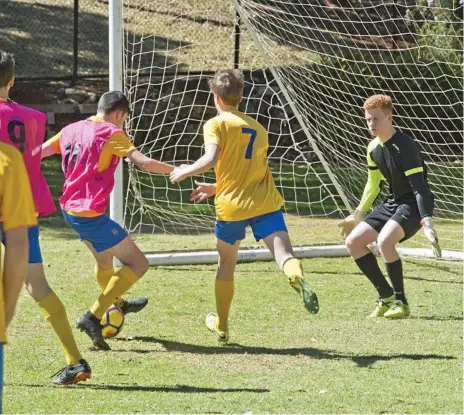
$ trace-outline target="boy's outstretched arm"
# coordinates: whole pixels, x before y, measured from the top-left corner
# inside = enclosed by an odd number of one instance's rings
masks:
[[[215,144],[206,144],[205,154],[193,164],[182,167],[176,167],[170,175],[170,179],[172,183],[176,183],[183,180],[188,177],[204,172],[214,167],[217,163],[219,157],[220,149],[219,145]]]
[[[139,151],[134,149],[127,154],[126,157],[128,159],[136,165],[140,169],[144,171],[152,173],[169,174],[174,170],[174,166],[160,161],[149,158]]]

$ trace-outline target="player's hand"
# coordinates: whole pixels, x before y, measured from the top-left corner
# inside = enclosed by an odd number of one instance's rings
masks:
[[[428,241],[432,244],[432,248],[433,254],[436,258],[440,258],[442,257],[441,248],[439,244],[438,239],[437,233],[432,224],[432,218],[430,217],[426,217],[420,222],[423,226],[424,233]]]
[[[340,230],[340,234],[343,238],[345,240],[352,231],[360,222],[358,219],[356,219],[354,215],[350,215],[336,225],[341,228]]]
[[[380,252],[379,248],[376,242],[373,242],[367,246],[370,251],[376,256],[379,257],[381,255]]]
[[[188,177],[188,172],[186,168],[187,167],[175,167],[173,171],[170,174],[170,180],[173,184],[181,181]]]
[[[356,210],[352,215],[350,215],[336,225],[341,228],[340,233],[341,236],[345,239],[346,239],[355,227],[365,218],[366,214],[366,212]]]
[[[190,201],[201,202],[209,197],[214,196],[216,192],[216,185],[215,183],[211,183],[199,182],[195,180],[195,185],[199,187],[193,190],[190,197]]]

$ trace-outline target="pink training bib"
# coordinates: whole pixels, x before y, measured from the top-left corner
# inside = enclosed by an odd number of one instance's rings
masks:
[[[40,217],[46,216],[52,214],[56,210],[51,193],[44,177],[41,171],[41,155],[40,148],[44,140],[45,134],[45,129],[46,115],[42,113],[32,109],[12,102],[0,101],[0,141],[14,146],[22,153],[30,181],[36,211]]]
[[[122,130],[108,122],[97,122],[89,120],[84,120],[72,124],[63,129],[60,140],[60,147],[62,158],[62,167],[66,181],[63,186],[63,194],[60,199],[60,203],[63,210],[73,212],[93,211],[99,213],[105,213],[108,206],[110,194],[114,186],[114,174],[119,161],[118,156],[113,156],[109,168],[99,173],[99,160],[103,147],[113,134]]]

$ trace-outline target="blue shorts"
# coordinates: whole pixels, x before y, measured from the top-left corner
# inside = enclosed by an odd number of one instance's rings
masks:
[[[79,236],[81,240],[90,242],[96,252],[103,252],[115,246],[128,236],[127,232],[117,223],[111,219],[105,214],[94,217],[82,217],[70,215],[63,211],[63,215],[65,220],[71,228],[75,230]]]
[[[39,238],[39,226],[37,225],[28,229],[29,249],[29,264],[39,263],[43,262],[40,245]],[[5,235],[2,229],[2,242],[5,246]]]
[[[288,231],[281,210],[239,221],[221,221],[217,220],[215,224],[215,236],[219,239],[231,245],[235,244],[236,240],[243,240],[245,237],[246,227],[251,226],[256,241],[258,241],[265,238],[273,233],[280,231]]]

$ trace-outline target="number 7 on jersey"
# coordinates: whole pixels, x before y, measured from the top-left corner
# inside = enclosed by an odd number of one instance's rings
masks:
[[[245,159],[250,159],[252,158],[253,146],[257,135],[257,131],[253,129],[244,127],[242,129],[242,134],[246,134],[251,136],[250,139],[249,143],[246,150]]]

